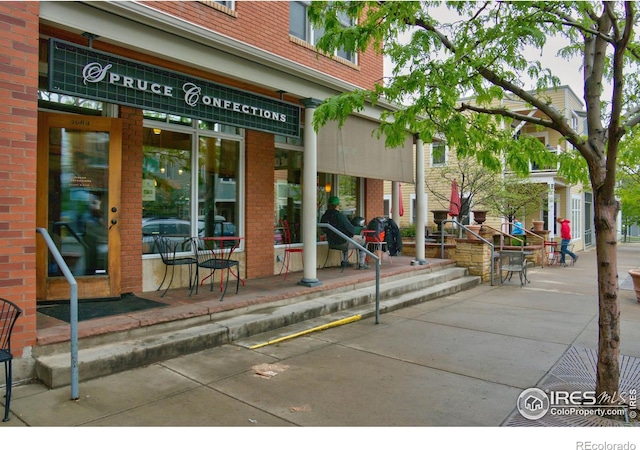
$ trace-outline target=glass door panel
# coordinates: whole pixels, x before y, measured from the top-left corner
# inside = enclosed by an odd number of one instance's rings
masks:
[[[82,131],[63,128],[49,128],[49,175],[48,230],[51,235],[58,238],[61,253],[74,276],[97,275],[108,275],[108,228],[105,218],[107,214],[105,210],[109,202],[108,178],[109,174],[108,153],[109,147],[109,133],[104,132]],[[51,255],[48,270],[48,277],[64,276]]]
[[[39,117],[37,222],[39,227],[46,228],[78,284],[78,298],[112,297],[120,295],[120,240],[118,226],[120,195],[120,167],[121,141],[120,122],[116,119],[57,114],[41,113]],[[46,245],[39,241],[37,249],[38,257],[38,279],[37,298],[47,300],[68,298],[69,288],[61,270]]]

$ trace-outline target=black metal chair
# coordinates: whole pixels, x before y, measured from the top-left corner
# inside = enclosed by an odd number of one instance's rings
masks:
[[[165,267],[165,272],[162,281],[157,289],[159,291],[162,287],[165,281],[168,271],[168,267],[171,266],[172,270],[171,277],[167,286],[161,297],[164,297],[171,285],[174,276],[175,266],[182,266],[187,265],[189,268],[189,287],[191,292],[193,286],[192,275],[192,266],[196,266],[197,270],[197,261],[192,254],[181,256],[175,256],[179,245],[190,244],[191,240],[187,239],[182,242],[178,241],[174,241],[165,236],[154,235],[155,244],[160,254]]]
[[[2,422],[9,422],[9,414],[12,385],[12,364],[13,356],[11,352],[11,336],[13,328],[22,310],[13,303],[7,300],[0,298],[0,361],[4,362],[5,370],[6,391],[5,396],[5,414]]]
[[[231,259],[232,252],[238,247],[240,241],[230,237],[225,240],[213,238],[201,237],[193,238],[192,246],[197,263],[195,281],[196,295],[198,292],[198,285],[206,280],[206,278],[210,278],[210,290],[213,291],[213,281],[216,270],[226,270],[226,280],[223,288],[223,273],[220,277],[220,287],[222,291],[222,295],[219,301],[222,301],[226,293],[230,274],[235,268],[236,286],[236,294],[238,293],[240,281],[240,265],[239,261]],[[210,274],[200,280],[200,269],[210,269]]]
[[[341,246],[333,246],[330,244],[328,244],[327,252],[326,257],[324,263],[322,267],[323,269],[326,268],[326,265],[328,261],[330,254],[331,251],[339,251],[340,253],[340,260],[341,262],[343,257],[344,251],[344,247],[349,244],[346,243]],[[343,272],[346,267],[345,265],[341,264],[341,273]],[[349,252],[349,256],[348,260],[351,256],[353,252]]]
[[[529,281],[526,274],[527,262],[523,251],[513,251],[501,250],[499,253],[500,265],[499,269],[501,276],[501,283],[511,279],[513,273],[518,273],[521,287],[530,282]]]

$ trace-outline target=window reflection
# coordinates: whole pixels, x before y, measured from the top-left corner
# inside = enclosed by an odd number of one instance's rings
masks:
[[[199,141],[198,220],[198,228],[201,236],[209,237],[218,236],[237,236],[237,226],[239,213],[238,202],[238,192],[239,142],[230,140],[211,137],[201,137]]]
[[[301,236],[302,195],[301,186],[302,160],[303,156],[302,152],[289,150],[276,149],[275,155],[274,172],[274,215],[275,219],[274,224],[276,228],[282,225],[282,221],[287,220],[291,235],[291,243],[298,243],[302,241]],[[277,229],[274,238],[274,244],[278,245],[283,243],[281,234]]]
[[[149,128],[145,128],[143,140],[143,179],[142,183],[143,217],[142,229],[143,233],[143,253],[156,253],[153,242],[153,235],[163,235],[173,238],[183,240],[191,236],[190,210],[191,182],[191,135],[172,131]]]
[[[359,192],[359,178],[345,175],[340,175],[338,178],[338,196],[340,199],[340,211],[350,220],[356,216],[360,216],[358,204]]]
[[[104,132],[91,132],[60,128],[51,128],[49,139],[49,196],[48,206],[49,232],[59,244],[61,253],[75,276],[94,275],[106,275],[108,268],[108,228],[104,219],[109,202],[108,191],[109,168],[108,164],[109,144],[109,134]],[[50,255],[49,276],[63,276],[61,269]]]

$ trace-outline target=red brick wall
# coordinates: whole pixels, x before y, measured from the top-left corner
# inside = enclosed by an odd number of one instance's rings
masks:
[[[120,116],[123,122],[122,139],[122,188],[119,221],[121,241],[121,289],[123,293],[132,292],[138,292],[142,290],[142,231],[141,227],[142,219],[142,173],[143,151],[143,117],[142,110],[121,106],[120,111]]]
[[[21,356],[23,348],[35,344],[36,334],[35,247],[37,128],[38,37],[39,2],[0,2],[0,116],[2,131],[0,138],[0,230],[3,246],[0,256],[0,296],[17,304],[24,313],[15,325],[12,341],[13,356]]]
[[[289,34],[289,1],[236,1],[234,14],[229,14],[200,2],[153,2],[143,2],[151,7],[206,28],[294,61],[364,88],[372,88],[375,83],[383,78],[383,58],[372,49],[358,55],[357,66],[332,60],[328,57],[317,55],[315,47],[291,41]]]
[[[274,147],[274,138],[271,134],[248,130],[246,131],[245,149],[246,173],[245,180],[245,232],[246,264],[246,278],[253,278],[273,275],[274,259],[274,248],[273,244],[274,232],[273,224],[274,218],[274,185],[273,181],[275,152]]]
[[[384,216],[384,181],[375,179],[366,179],[365,184],[365,217],[368,222],[375,217]]]

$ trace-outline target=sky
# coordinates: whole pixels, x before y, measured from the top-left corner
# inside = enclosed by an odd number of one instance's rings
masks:
[[[581,100],[584,104],[584,90],[583,85],[582,62],[580,58],[575,58],[568,60],[561,58],[557,55],[558,50],[567,45],[559,38],[552,37],[548,41],[542,53],[537,49],[532,49],[526,54],[529,60],[540,60],[544,67],[551,68],[553,73],[560,79],[562,85],[568,85]],[[385,56],[384,65],[385,63],[384,76],[390,76],[392,67],[390,60]],[[525,82],[523,87],[528,90],[536,88],[533,80],[530,79]],[[444,8],[443,13],[450,16],[452,13]],[[440,20],[445,20],[443,16]]]

